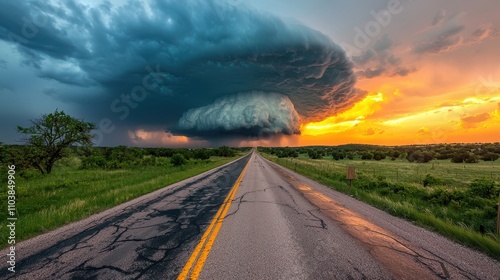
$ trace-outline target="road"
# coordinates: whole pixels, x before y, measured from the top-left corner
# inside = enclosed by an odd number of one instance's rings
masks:
[[[205,230],[248,161],[247,157],[167,187],[81,221],[15,245],[18,260],[15,273],[8,271],[6,261],[0,261],[0,279],[166,279],[175,279]],[[6,257],[7,251],[3,250],[0,254]],[[18,220],[22,223],[22,216]]]
[[[19,244],[17,248],[20,261],[16,264],[17,274],[8,273],[5,262],[0,263],[0,278],[33,279],[182,279],[189,277],[203,279],[500,279],[500,263],[482,254],[455,243],[437,234],[418,227],[407,221],[394,217],[266,160],[254,152],[250,156],[176,184],[89,218]]]

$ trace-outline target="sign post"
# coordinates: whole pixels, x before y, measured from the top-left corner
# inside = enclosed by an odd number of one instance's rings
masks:
[[[354,166],[348,166],[347,168],[347,172],[346,179],[349,180],[350,183],[350,187],[352,187],[352,180],[356,179],[355,178],[355,170]]]

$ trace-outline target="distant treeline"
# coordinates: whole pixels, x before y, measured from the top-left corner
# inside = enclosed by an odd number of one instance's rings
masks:
[[[320,159],[326,157],[331,157],[335,160],[348,159],[377,160],[382,160],[388,158],[392,160],[401,159],[405,159],[411,162],[425,163],[435,159],[444,160],[449,160],[455,163],[477,163],[481,160],[488,161],[494,161],[500,158],[500,143],[453,144],[415,145],[399,146],[382,146],[354,144],[327,147],[329,146],[282,148],[259,148],[260,151],[270,154],[275,155],[280,158],[289,157],[297,157],[301,154],[306,154],[313,159]]]
[[[66,149],[63,154],[62,162],[68,161],[72,158],[78,158],[82,169],[117,169],[141,165],[154,166],[167,164],[182,165],[191,159],[196,160],[208,160],[211,156],[222,157],[234,157],[240,152],[249,151],[249,148],[232,148],[228,147],[210,148],[197,148],[193,149],[181,148],[142,148],[122,146],[112,147],[77,147],[73,146]],[[17,170],[36,169],[36,163],[27,155],[31,152],[37,152],[31,146],[25,145],[0,145],[0,163],[5,166],[15,163]]]

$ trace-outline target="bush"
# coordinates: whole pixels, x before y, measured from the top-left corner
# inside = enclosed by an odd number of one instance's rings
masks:
[[[467,156],[468,157],[464,159],[465,163],[479,163],[479,156],[472,154],[471,154]]]
[[[335,160],[341,160],[345,158],[346,156],[344,152],[342,151],[335,151],[335,149],[332,153],[332,158]]]
[[[422,157],[422,153],[419,151],[415,151],[415,152],[408,154],[407,157],[406,157],[409,162],[419,162]]]
[[[422,153],[422,157],[420,161],[418,162],[422,163],[425,163],[429,162],[434,159],[434,154],[432,152],[426,151]]]
[[[395,150],[390,153],[391,155],[391,160],[392,158],[397,159],[401,154],[399,151]]]
[[[103,168],[105,168],[107,160],[102,156],[98,155],[90,155],[92,156],[87,156],[82,158],[81,161],[81,168],[84,169]]]
[[[375,151],[373,154],[373,159],[378,160],[376,161],[382,160],[386,158],[386,154],[382,151]]]
[[[31,169],[25,169],[21,170],[17,173],[19,177],[23,177],[24,179],[31,180],[41,176],[40,172],[33,168],[29,168]],[[6,174],[7,172],[3,173]]]
[[[8,170],[9,170],[6,164],[1,164],[0,167],[0,174],[1,172],[2,176],[0,176],[0,183],[3,184],[7,183],[8,181],[8,176],[3,175],[6,174],[7,174]]]
[[[429,186],[433,186],[437,185],[442,184],[442,181],[439,179],[429,174],[427,174],[424,179],[423,182],[423,186],[425,187]]]
[[[141,165],[146,166],[156,166],[157,158],[150,155],[146,155],[148,156],[144,156],[141,162]]]
[[[316,150],[311,149],[307,151],[309,158],[314,159],[321,159],[323,157],[321,152],[320,152]]]
[[[483,198],[491,198],[495,196],[496,192],[495,184],[494,181],[486,179],[475,179],[471,184],[469,190],[471,194],[476,195]]]
[[[408,155],[407,158],[408,161],[411,162],[426,163],[434,159],[434,154],[428,151],[420,152],[422,151],[416,151],[413,153]]]
[[[105,168],[109,170],[113,170],[122,168],[124,164],[115,159],[113,159],[111,160],[106,161]]]
[[[196,149],[193,153],[193,158],[202,160],[206,160],[210,159],[211,154],[210,151],[209,151],[205,149]]]
[[[186,164],[187,162],[186,158],[181,154],[179,153],[175,153],[170,160],[171,163],[175,166],[180,166]]]
[[[361,155],[361,159],[364,160],[369,160],[373,159],[373,154],[369,152],[363,152]]]
[[[496,161],[499,157],[500,159],[500,155],[492,152],[488,152],[486,153],[482,156],[482,160],[487,161]]]
[[[219,147],[216,153],[217,156],[222,157],[232,157],[236,156],[236,152],[235,150],[230,148],[226,146],[222,146],[224,147]]]
[[[473,154],[474,153],[466,153],[464,152],[460,153],[455,153],[451,160],[454,163],[464,163],[462,162],[469,163],[477,163],[479,162],[479,158],[478,156]]]
[[[392,184],[390,185],[390,189],[393,193],[397,194],[400,193],[405,192],[405,188],[403,184],[399,184],[395,183],[397,184]]]
[[[430,200],[434,203],[440,204],[446,206],[453,200],[453,196],[452,193],[441,187],[434,189],[429,196]]]

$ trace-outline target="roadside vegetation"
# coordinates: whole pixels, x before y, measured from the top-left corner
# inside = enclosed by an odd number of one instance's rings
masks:
[[[20,241],[51,230],[71,222],[76,221],[169,185],[229,162],[246,153],[249,149],[234,149],[226,147],[207,149],[134,148],[122,146],[116,147],[69,147],[62,150],[62,157],[54,163],[50,173],[40,171],[33,161],[26,157],[24,152],[31,147],[12,145],[0,145],[0,168],[2,185],[7,185],[7,166],[14,164],[16,168],[15,182],[16,186],[16,203],[17,213],[16,242]],[[6,222],[0,228],[1,247],[7,246],[7,233]],[[7,191],[1,191],[0,199],[5,210],[7,206]],[[8,211],[0,211],[0,220],[6,221]]]
[[[267,158],[333,188],[395,215],[412,221],[419,225],[438,232],[454,240],[480,250],[500,260],[500,237],[496,232],[497,208],[500,189],[500,149],[500,142],[491,144],[450,144],[436,145],[387,147],[364,145],[347,145],[335,147],[280,148],[259,148],[260,152]],[[356,178],[350,187],[346,175],[347,166],[355,166]]]

